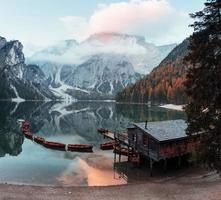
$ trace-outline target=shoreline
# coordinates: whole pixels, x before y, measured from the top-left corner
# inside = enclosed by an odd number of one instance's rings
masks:
[[[161,182],[153,181],[148,181],[144,183],[130,184],[125,185],[109,186],[94,186],[90,187],[84,186],[36,186],[24,185],[0,184],[0,200],[11,199],[22,200],[36,200],[41,199],[50,200],[67,199],[86,200],[90,199],[97,200],[113,200],[117,199],[128,200],[132,199],[135,200],[141,200],[145,199],[152,200],[161,200],[159,199],[170,200],[172,199],[177,200],[181,199],[184,200],[194,200],[198,199],[215,200],[220,200],[221,194],[221,179],[214,178],[214,174],[210,175],[201,176],[197,175],[189,177],[178,177],[174,179],[170,180],[165,180]]]
[[[182,105],[170,104],[163,104],[165,105],[160,105],[159,107],[172,110],[183,111],[184,113],[184,106],[186,105]]]
[[[82,186],[46,185],[36,185],[4,183],[0,183],[0,200],[4,200],[8,199],[13,200],[52,200],[61,200],[59,199],[68,200],[106,200],[113,200],[117,199],[126,200],[145,200],[143,199],[152,200],[190,200],[202,199],[211,200],[220,200],[221,194],[221,179],[217,173],[208,171],[204,169],[190,169],[186,174],[186,172],[180,175],[171,177],[167,176],[164,178],[154,178],[140,182],[123,185],[97,186]]]

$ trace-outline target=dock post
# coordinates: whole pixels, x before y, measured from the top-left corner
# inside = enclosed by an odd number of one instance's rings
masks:
[[[167,157],[164,161],[164,165],[163,170],[165,174],[167,170]]]
[[[121,162],[121,149],[120,147],[119,158],[119,162]]]
[[[181,156],[179,154],[178,161],[178,168],[182,167],[181,166]]]
[[[153,175],[152,170],[153,166],[153,162],[151,158],[150,159],[150,174],[151,178]]]

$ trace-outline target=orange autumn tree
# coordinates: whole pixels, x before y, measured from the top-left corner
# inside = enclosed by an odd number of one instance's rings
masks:
[[[185,40],[179,45],[163,60],[159,66],[154,69],[151,73],[135,83],[135,84],[129,86],[125,88],[122,92],[118,93],[116,97],[117,101],[128,102],[133,102],[146,103],[150,101],[154,103],[171,103],[182,104],[186,103],[186,97],[184,87],[183,85],[185,81],[188,65],[183,62],[183,59],[188,52],[187,48],[188,44],[188,40],[189,39]]]

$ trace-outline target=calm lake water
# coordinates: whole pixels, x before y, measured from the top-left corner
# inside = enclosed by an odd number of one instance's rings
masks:
[[[97,127],[103,127],[115,131],[123,130],[128,126],[130,122],[153,121],[177,119],[185,119],[185,114],[182,112],[169,110],[157,107],[148,107],[145,105],[137,105],[119,104],[103,102],[79,102],[75,103],[53,102],[26,102],[20,103],[4,102],[0,102],[0,182],[40,185],[63,185],[68,186],[81,185],[85,186],[126,184],[132,182],[142,176],[139,169],[134,170],[132,178],[127,175],[114,167],[112,151],[103,151],[99,150],[99,144],[105,141],[101,135],[96,132]],[[85,153],[63,152],[46,149],[39,145],[29,140],[25,139],[18,127],[17,119],[28,119],[31,123],[31,129],[34,134],[42,136],[48,140],[64,142],[65,143],[81,143],[94,145],[94,153]]]

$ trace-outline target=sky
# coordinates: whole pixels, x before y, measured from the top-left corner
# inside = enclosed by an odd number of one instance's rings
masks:
[[[54,44],[59,41],[70,39],[75,39],[78,41],[82,41],[91,35],[98,32],[116,32],[144,36],[147,41],[159,45],[174,43],[178,43],[190,35],[193,30],[187,26],[192,23],[192,19],[190,19],[189,14],[197,11],[202,10],[205,0],[83,0],[5,0],[0,0],[0,36],[4,37],[8,40],[20,40],[23,44],[25,48],[25,53],[30,54],[40,48]]]

